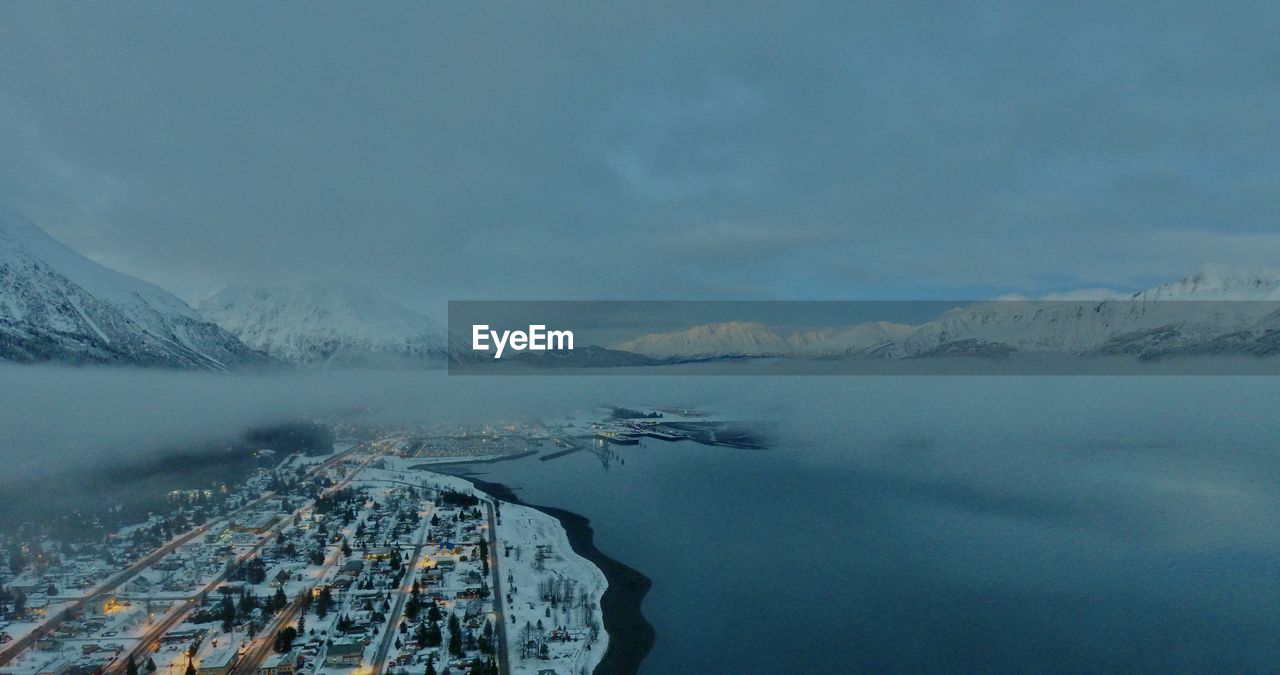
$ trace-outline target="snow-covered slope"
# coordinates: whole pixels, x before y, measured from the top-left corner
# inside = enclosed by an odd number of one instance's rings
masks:
[[[1201,344],[1224,335],[1254,332],[1260,338],[1280,306],[1280,273],[1263,270],[1238,270],[1208,266],[1195,275],[1120,299],[1093,301],[1012,301],[983,303],[956,309],[915,329],[890,350],[894,356],[919,356],[946,352],[958,345],[966,345],[965,353],[981,352],[986,346],[998,353],[1013,351],[1029,353],[1170,355],[1183,351],[1202,352]]]
[[[779,356],[789,354],[791,347],[771,329],[763,324],[754,322],[728,322],[700,325],[680,332],[648,334],[619,344],[614,348],[658,359],[698,360],[705,359]]]
[[[885,322],[873,322],[842,328],[795,332],[784,338],[767,325],[757,322],[727,322],[700,325],[683,331],[649,334],[619,344],[614,348],[668,361],[689,361],[734,358],[784,357],[829,357],[871,353],[887,346],[911,331],[910,326]]]
[[[1123,298],[1090,300],[1017,300],[982,302],[961,306],[917,326],[880,322],[792,333],[785,338],[763,323],[736,322],[709,324],[677,332],[645,335],[614,347],[668,362],[753,357],[828,358],[855,357],[906,358],[933,356],[1006,356],[1013,353],[1072,355],[1123,354],[1152,358],[1182,354],[1280,354],[1280,272],[1209,266],[1192,276]]]
[[[404,365],[405,361],[428,365],[443,365],[446,346],[444,332],[437,323],[371,291],[343,286],[310,284],[267,288],[230,287],[199,303],[202,313],[252,347],[264,351],[278,359],[298,364],[356,366]]]
[[[267,357],[246,347],[239,340],[203,318],[181,300],[158,287],[99,265],[54,240],[27,219],[14,214],[0,212],[0,359],[23,362],[60,361],[79,363],[121,363],[134,365],[226,369],[267,362]]]
[[[807,357],[831,357],[875,354],[891,346],[898,340],[909,334],[913,327],[908,325],[881,321],[861,324],[846,328],[807,331],[794,333],[786,340],[792,349],[792,355]]]

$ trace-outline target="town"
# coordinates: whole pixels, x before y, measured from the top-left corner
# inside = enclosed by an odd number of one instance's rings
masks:
[[[0,563],[0,675],[264,675],[412,673],[570,675],[590,673],[608,646],[598,606],[606,585],[603,573],[573,552],[558,520],[539,511],[494,499],[459,478],[428,471],[423,458],[453,459],[485,447],[503,455],[519,450],[511,439],[489,441],[480,432],[429,448],[405,434],[339,442],[334,452],[317,456],[289,453],[237,486],[176,491],[169,496],[170,511],[111,532],[104,540],[74,543],[5,532],[0,543],[9,556]]]

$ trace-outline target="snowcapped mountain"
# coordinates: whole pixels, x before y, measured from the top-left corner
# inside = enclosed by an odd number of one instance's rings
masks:
[[[1280,272],[1208,266],[1195,275],[1122,298],[1085,300],[1001,300],[963,305],[916,326],[876,321],[848,327],[795,332],[785,338],[763,323],[737,322],[709,324],[677,332],[645,335],[614,347],[667,362],[760,357],[816,358],[911,358],[945,356],[1007,356],[1013,353],[1071,355],[1128,355],[1148,359],[1179,355],[1280,354]]]
[[[910,326],[885,322],[872,322],[844,328],[795,332],[784,338],[767,325],[757,322],[728,322],[702,325],[678,332],[650,334],[618,344],[615,348],[660,360],[675,361],[690,361],[731,358],[792,357],[832,357],[869,353],[892,344],[911,330]]]
[[[1127,298],[1095,301],[1007,301],[980,303],[954,310],[916,328],[889,351],[893,356],[912,357],[957,353],[983,353],[1130,354],[1148,358],[1171,355],[1184,351],[1227,353],[1202,346],[1223,335],[1235,335],[1237,351],[1245,351],[1246,332],[1261,340],[1280,307],[1280,273],[1257,270],[1245,271],[1208,266],[1194,275],[1135,294]]]
[[[636,353],[659,360],[682,360],[689,361],[720,358],[751,358],[786,355],[792,351],[787,342],[764,324],[753,322],[728,322],[701,325],[682,331],[669,333],[649,334],[618,344],[615,349]]]
[[[213,369],[222,370],[268,362],[267,357],[246,347],[232,335],[206,320],[181,300],[158,287],[95,263],[53,239],[30,221],[18,215],[0,212],[0,359],[21,362],[55,361]]]
[[[794,356],[819,357],[828,357],[858,355],[871,355],[890,347],[898,340],[910,333],[913,327],[909,325],[880,321],[860,324],[848,328],[817,330],[793,333],[787,340]]]
[[[281,360],[297,364],[335,366],[400,366],[408,362],[423,365],[443,365],[446,352],[445,333],[435,321],[414,312],[372,291],[344,286],[309,284],[266,288],[230,287],[199,303],[201,312],[248,345]]]

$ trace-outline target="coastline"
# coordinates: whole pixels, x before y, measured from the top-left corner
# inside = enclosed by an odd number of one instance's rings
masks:
[[[647,576],[625,564],[604,554],[594,544],[589,518],[563,509],[524,503],[507,485],[482,480],[470,475],[450,474],[469,482],[477,489],[497,499],[535,509],[556,519],[565,530],[572,549],[603,572],[609,585],[600,601],[603,627],[610,637],[605,655],[594,670],[594,675],[630,675],[638,672],[640,665],[654,643],[655,631],[641,613],[641,603],[653,583]]]

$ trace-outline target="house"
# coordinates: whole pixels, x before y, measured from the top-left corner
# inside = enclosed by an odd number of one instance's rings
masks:
[[[236,662],[238,654],[237,649],[232,645],[227,645],[217,649],[200,659],[197,670],[197,675],[229,675]]]
[[[292,675],[295,669],[296,657],[291,653],[281,654],[273,652],[259,668],[259,675]]]
[[[244,532],[261,535],[269,531],[275,524],[279,517],[276,513],[265,512],[256,514],[246,519],[239,519],[233,524],[233,528]]]
[[[125,592],[143,594],[151,592],[152,587],[152,581],[142,574],[138,576],[125,585]]]
[[[326,653],[324,664],[327,667],[345,667],[360,666],[365,646],[359,643],[336,643],[330,645]]]

